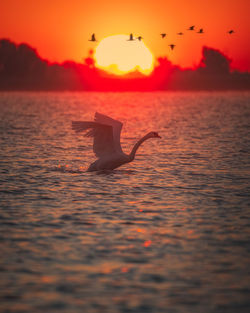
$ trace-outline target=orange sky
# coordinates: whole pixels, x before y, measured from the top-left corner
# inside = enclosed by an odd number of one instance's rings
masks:
[[[105,37],[116,34],[129,34],[142,35],[145,43],[156,57],[166,55],[173,63],[186,67],[193,66],[200,62],[202,45],[204,45],[221,50],[233,60],[232,65],[238,69],[250,71],[249,45],[248,41],[250,28],[249,24],[250,1],[246,0],[180,0],[176,1],[160,0],[128,0],[124,1],[112,0],[94,0],[90,1],[78,0],[55,0],[51,1],[41,0],[1,0],[0,5],[0,38],[8,38],[18,43],[25,42],[36,48],[40,56],[51,61],[61,62],[65,60],[73,60],[81,63],[87,55],[90,48],[94,48],[95,44],[88,41],[93,32],[99,40]],[[201,35],[185,30],[193,24],[198,28],[204,28],[205,34]],[[162,40],[159,34],[165,31],[168,35],[166,39]],[[176,44],[175,51],[170,51],[168,45],[172,43]],[[230,36],[226,32],[230,29],[234,29],[236,33]],[[183,37],[175,34],[180,31],[184,32]]]

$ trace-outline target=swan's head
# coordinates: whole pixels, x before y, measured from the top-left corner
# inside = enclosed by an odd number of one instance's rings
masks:
[[[149,138],[161,138],[161,136],[156,132],[150,132],[148,135]]]

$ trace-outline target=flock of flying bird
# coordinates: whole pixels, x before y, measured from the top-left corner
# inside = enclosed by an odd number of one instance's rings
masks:
[[[144,38],[141,36],[139,36],[135,38],[134,37],[132,33],[129,35],[129,39],[127,39],[127,41],[131,41],[138,40],[140,41]],[[93,33],[90,40],[88,41],[97,42],[96,38],[94,33]],[[195,25],[192,25],[186,30],[191,31],[195,31]],[[203,28],[201,28],[196,32],[199,34],[204,34],[204,32]],[[160,35],[163,40],[167,35],[166,33],[161,33]],[[172,50],[174,49],[176,45],[174,44],[170,44],[169,46],[171,49]],[[236,32],[232,29],[227,32],[230,35]],[[179,32],[178,31],[177,35],[181,36],[185,34],[183,32]]]

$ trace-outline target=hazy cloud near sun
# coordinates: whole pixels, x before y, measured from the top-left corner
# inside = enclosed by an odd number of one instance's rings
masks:
[[[17,45],[6,38],[0,41],[0,90],[115,90],[119,91],[126,90],[222,90],[250,89],[250,73],[244,73],[236,71],[232,71],[230,67],[230,60],[218,50],[207,47],[203,48],[201,60],[199,66],[194,69],[183,69],[174,65],[165,57],[159,58],[156,66],[150,76],[144,76],[138,72],[134,72],[122,77],[115,76],[107,73],[95,67],[92,53],[88,56],[83,64],[68,61],[60,64],[41,59],[35,49],[26,44]]]

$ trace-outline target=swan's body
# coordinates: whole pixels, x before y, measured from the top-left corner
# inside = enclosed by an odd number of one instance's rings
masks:
[[[89,166],[88,171],[112,170],[122,165],[133,161],[135,157],[136,152],[140,145],[146,140],[150,138],[162,138],[155,132],[151,132],[146,135],[139,140],[134,146],[130,154],[125,154],[122,150],[120,142],[120,135],[122,127],[122,123],[109,117],[99,113],[95,113],[95,122],[81,121],[72,121],[72,128],[77,132],[85,131],[90,129],[86,134],[87,137],[91,136],[94,137],[93,150],[98,159]]]

